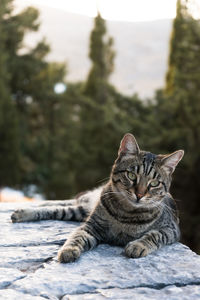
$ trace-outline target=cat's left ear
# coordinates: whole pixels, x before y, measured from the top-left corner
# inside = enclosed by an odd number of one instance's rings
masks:
[[[179,150],[174,152],[173,153],[166,156],[164,156],[164,157],[161,161],[162,168],[166,170],[165,171],[169,174],[169,173],[173,173],[177,165],[182,158],[184,154],[184,152],[183,150]]]
[[[139,147],[135,138],[132,134],[128,133],[123,137],[123,138],[120,144],[120,147],[118,153],[119,156],[122,152],[124,155],[129,154],[138,155],[140,151]]]

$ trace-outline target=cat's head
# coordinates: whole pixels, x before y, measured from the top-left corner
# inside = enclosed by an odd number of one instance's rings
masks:
[[[118,153],[118,157],[115,162],[112,170],[111,177],[113,187],[116,193],[120,193],[123,195],[134,204],[141,205],[147,205],[155,204],[162,200],[165,195],[169,192],[171,181],[171,175],[174,171],[177,165],[184,155],[184,150],[179,150],[167,155],[156,155],[145,151],[141,151],[133,135],[128,133],[124,137],[121,142]]]

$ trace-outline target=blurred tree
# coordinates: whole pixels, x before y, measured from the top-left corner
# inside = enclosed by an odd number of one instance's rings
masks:
[[[0,22],[0,187],[8,185],[16,185],[19,181],[19,167],[20,155],[18,137],[19,132],[15,105],[10,92],[9,85],[10,81],[10,77],[8,71],[6,67],[7,66],[8,56],[6,52],[5,47],[6,37],[3,28],[2,22]],[[5,15],[9,14],[11,8],[8,0],[2,0],[0,3],[0,18],[2,21]]]
[[[90,38],[90,49],[89,56],[92,62],[92,66],[87,79],[85,89],[85,95],[93,97],[98,97],[99,101],[101,100],[101,104],[104,104],[106,96],[106,88],[108,84],[108,79],[114,68],[114,59],[115,53],[112,48],[113,44],[113,39],[107,36],[106,22],[98,12],[97,16],[94,20],[94,27],[91,33]]]
[[[182,225],[183,240],[191,247],[195,250],[200,252],[200,226],[199,222],[200,216],[199,191],[200,179],[199,175],[200,165],[200,153],[198,150],[200,147],[200,80],[199,72],[200,68],[200,21],[193,18],[189,9],[189,1],[183,0],[177,0],[177,14],[173,24],[170,46],[169,62],[168,71],[166,77],[166,86],[162,97],[165,101],[160,102],[159,110],[164,128],[161,142],[168,141],[168,148],[184,148],[186,152],[184,163],[184,168],[178,168],[175,178],[174,190],[176,195],[181,199],[180,206],[183,213],[181,217]]]
[[[54,115],[54,133],[51,138],[52,143],[51,152],[51,158],[53,157],[51,164],[51,171],[48,175],[49,180],[44,188],[45,194],[52,199],[65,199],[74,196],[79,191],[79,184],[77,180],[77,175],[80,171],[80,166],[82,162],[82,158],[80,155],[82,147],[81,143],[80,134],[81,125],[80,120],[80,116],[81,106],[84,101],[81,89],[81,84],[68,84],[66,92],[60,96],[59,103],[56,104]]]
[[[56,134],[60,130],[56,125],[56,115],[60,108],[59,102],[61,97],[54,92],[54,87],[57,82],[63,82],[66,74],[66,69],[65,64],[49,63],[46,60],[46,56],[51,49],[44,39],[37,44],[33,49],[27,49],[23,43],[24,37],[27,32],[36,31],[39,29],[39,20],[38,22],[39,13],[37,9],[29,7],[20,13],[15,14],[12,0],[1,1],[1,36],[4,40],[4,48],[1,57],[5,64],[5,70],[8,71],[9,77],[8,89],[15,105],[19,122],[20,135],[18,131],[18,143],[20,144],[21,158],[20,165],[17,169],[21,176],[21,186],[27,187],[31,184],[35,184],[43,191],[52,198],[52,192],[50,187],[50,183],[52,178],[54,159],[57,159],[57,164],[61,166],[61,162],[55,153],[58,146],[56,143]],[[10,118],[14,123],[11,107],[7,113],[6,118]],[[7,168],[8,175],[11,179],[11,172],[13,172],[13,168]],[[13,159],[15,158],[10,149],[6,156],[10,155]],[[1,71],[5,79],[7,75],[2,67]],[[6,135],[12,127],[7,125]],[[9,167],[5,160],[4,164]],[[7,101],[7,107],[9,102]],[[2,143],[1,147],[4,147]]]
[[[28,171],[26,177],[23,182],[26,185],[31,184],[36,184],[49,199],[55,199],[57,195],[52,188],[52,181],[54,177],[57,174],[54,169],[55,161],[58,169],[63,167],[60,155],[64,148],[59,149],[60,130],[62,132],[63,128],[59,126],[60,124],[59,118],[62,111],[63,118],[68,118],[68,112],[62,110],[61,102],[63,100],[61,95],[55,93],[54,88],[56,83],[64,80],[65,72],[65,66],[57,63],[48,63],[43,67],[35,77],[33,77],[30,83],[33,89],[29,96],[31,103],[28,103],[25,114],[22,115],[27,117],[26,124],[27,124],[26,133],[27,138],[25,148],[31,163],[31,167]],[[65,128],[66,132],[69,129]]]
[[[143,103],[138,99],[137,95],[130,97],[126,97],[117,92],[113,86],[109,82],[109,78],[114,68],[114,58],[115,54],[112,48],[113,44],[113,39],[107,35],[106,23],[104,19],[98,14],[94,21],[94,27],[90,36],[90,49],[89,56],[92,62],[92,66],[85,84],[83,88],[83,92],[84,96],[82,100],[80,112],[80,134],[79,145],[80,143],[78,164],[76,167],[77,172],[76,177],[77,186],[79,191],[93,187],[102,183],[107,180],[114,160],[116,158],[120,140],[126,131],[139,131],[139,127],[141,115],[140,115],[144,107]]]
[[[83,93],[86,97],[82,100],[80,115],[81,131],[80,135],[81,153],[80,151],[81,161],[79,167],[79,171],[77,175],[77,180],[79,183],[79,189],[85,189],[94,186],[99,180],[108,176],[110,170],[109,166],[110,166],[114,158],[112,157],[113,149],[116,145],[115,120],[115,106],[116,108],[115,98],[112,93],[113,89],[108,81],[110,75],[114,67],[114,52],[112,48],[113,42],[112,38],[107,36],[106,21],[98,14],[94,21],[94,27],[90,36],[90,47],[89,56],[92,62],[91,69],[83,89]],[[109,140],[107,137],[109,134]]]
[[[5,50],[1,57],[6,54],[5,66],[9,73],[9,91],[13,98],[19,122],[20,134],[18,138],[21,154],[20,166],[18,170],[21,176],[21,184],[25,189],[34,183],[50,199],[69,197],[80,190],[95,186],[102,179],[107,178],[118,148],[120,139],[125,132],[130,131],[141,133],[148,107],[141,102],[136,95],[132,97],[126,97],[119,94],[109,83],[108,79],[114,67],[114,53],[112,49],[113,39],[107,36],[105,22],[99,14],[95,19],[94,28],[91,33],[90,46],[90,57],[92,61],[92,66],[86,82],[81,84],[68,85],[68,90],[62,95],[54,93],[54,87],[57,82],[64,82],[66,71],[65,64],[49,63],[45,59],[50,50],[45,40],[40,41],[33,49],[27,49],[23,43],[24,37],[27,32],[36,31],[40,28],[38,20],[39,14],[36,9],[29,7],[17,15],[13,13],[12,0],[8,0],[4,3],[7,10],[2,13],[2,30],[4,38]],[[8,173],[10,177],[10,169]]]

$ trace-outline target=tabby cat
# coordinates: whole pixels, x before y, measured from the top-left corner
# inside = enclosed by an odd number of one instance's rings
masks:
[[[172,180],[171,176],[176,166],[183,156],[184,151],[180,150],[168,155],[156,155],[145,151],[141,151],[133,135],[127,133],[121,141],[117,159],[114,163],[108,183],[102,187],[79,196],[76,205],[71,201],[65,201],[65,206],[61,206],[62,202],[58,202],[58,206],[43,207],[41,208],[17,210],[12,214],[11,218],[13,222],[20,222],[52,219],[61,220],[87,221],[74,231],[62,247],[58,254],[58,260],[63,263],[67,263],[72,262],[79,258],[82,252],[92,249],[101,243],[106,243],[121,246],[125,246],[124,252],[127,257],[134,258],[143,257],[167,244],[171,244],[179,240],[180,232],[178,224],[179,222],[175,202],[169,192],[170,185]]]

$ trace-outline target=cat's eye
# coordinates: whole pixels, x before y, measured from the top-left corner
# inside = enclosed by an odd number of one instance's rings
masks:
[[[129,179],[133,181],[137,179],[137,178],[136,174],[132,172],[128,172],[128,174],[127,174]]]
[[[158,180],[154,180],[150,182],[150,186],[153,187],[157,187],[160,183]]]

